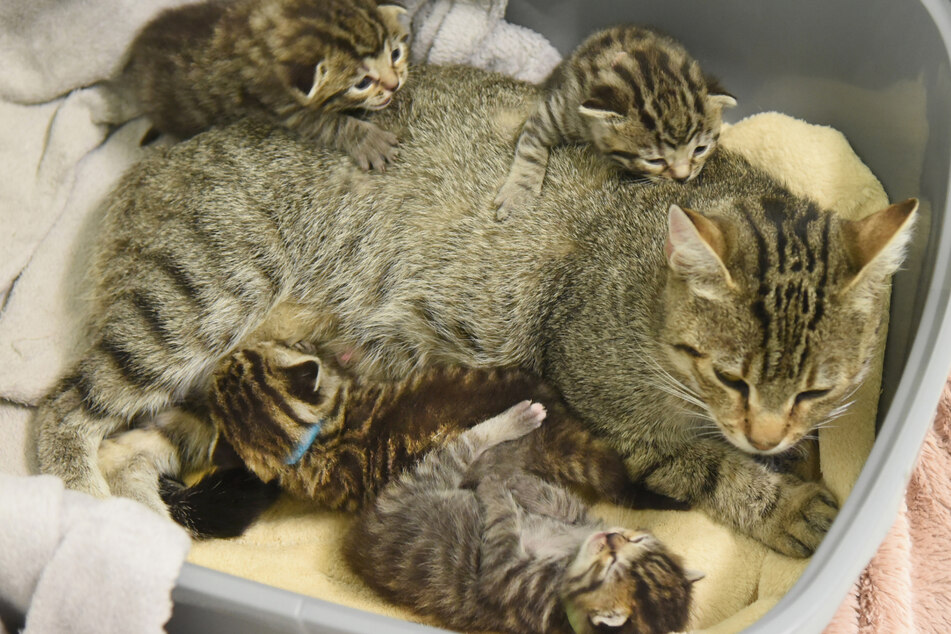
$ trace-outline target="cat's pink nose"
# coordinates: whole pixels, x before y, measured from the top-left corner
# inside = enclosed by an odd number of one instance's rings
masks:
[[[399,78],[395,74],[391,73],[387,76],[382,76],[379,81],[381,87],[391,92],[396,90],[399,86]]]
[[[608,544],[612,550],[618,550],[625,544],[629,541],[625,536],[619,533],[614,532],[608,534],[606,538]]]
[[[690,176],[690,165],[687,163],[676,163],[671,166],[671,173],[674,179],[683,182]]]

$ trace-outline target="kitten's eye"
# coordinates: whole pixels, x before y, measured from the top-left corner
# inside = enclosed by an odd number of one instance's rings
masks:
[[[645,158],[643,161],[649,165],[659,167],[663,167],[667,165],[667,161],[662,158],[657,158],[649,159]]]
[[[391,58],[394,63],[400,60],[402,56],[402,45],[392,51]]]
[[[693,347],[686,344],[676,344],[672,347],[677,350],[695,358],[703,358],[706,356]]]
[[[714,371],[717,378],[719,380],[727,387],[740,393],[745,399],[749,394],[749,386],[746,381],[739,377],[731,374],[727,374],[715,369]]]
[[[817,389],[804,391],[796,395],[795,400],[795,404],[799,404],[805,401],[815,400],[820,399],[829,394],[833,390],[829,389]]]
[[[709,148],[709,146],[703,145],[699,146],[697,146],[694,150],[694,156],[699,156],[705,154]]]
[[[370,76],[366,76],[361,79],[352,86],[357,90],[365,90],[369,88],[373,84],[373,80]]]
[[[612,157],[627,160],[634,160],[638,158],[638,155],[625,151],[618,150],[612,151],[608,154]]]

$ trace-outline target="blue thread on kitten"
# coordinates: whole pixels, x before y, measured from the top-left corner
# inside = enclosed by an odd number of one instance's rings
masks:
[[[310,427],[301,439],[292,454],[286,459],[285,464],[290,465],[294,465],[298,463],[313,444],[321,431],[322,425],[324,421],[320,419]]]

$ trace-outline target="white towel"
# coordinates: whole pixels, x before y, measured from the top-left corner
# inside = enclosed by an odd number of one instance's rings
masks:
[[[170,595],[191,542],[184,530],[138,503],[118,498],[99,500],[82,493],[65,490],[61,481],[53,476],[18,477],[0,474],[0,604],[5,627],[15,632],[25,624],[24,634],[94,633],[99,634],[149,634],[163,632],[172,608]]]

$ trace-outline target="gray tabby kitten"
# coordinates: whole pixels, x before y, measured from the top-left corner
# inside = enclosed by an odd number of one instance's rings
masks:
[[[312,141],[348,152],[363,169],[379,168],[396,157],[397,136],[353,113],[384,109],[406,80],[408,59],[408,30],[400,18],[406,11],[396,4],[371,0],[209,0],[165,10],[143,28],[130,47],[127,65],[120,81],[126,83],[157,129],[183,139],[215,125],[254,114],[265,114]]]
[[[554,70],[545,85],[544,94],[525,123],[517,143],[515,155],[507,177],[496,198],[498,220],[506,218],[513,209],[531,205],[541,190],[551,147],[567,143],[587,143],[623,169],[653,181],[671,179],[682,183],[695,177],[718,143],[722,108],[736,106],[735,98],[725,93],[715,81],[704,76],[697,61],[674,38],[637,26],[617,26],[594,33]]]
[[[262,340],[317,341],[332,353],[358,349],[355,373],[393,379],[430,364],[525,368],[558,389],[570,408],[622,453],[632,479],[704,511],[736,530],[791,556],[807,556],[815,549],[836,514],[836,501],[823,485],[769,470],[750,455],[782,453],[842,408],[869,368],[882,327],[882,308],[912,232],[917,200],[901,202],[859,221],[848,221],[792,193],[738,156],[720,149],[706,164],[702,180],[644,185],[622,179],[596,155],[569,147],[552,154],[537,213],[509,228],[488,213],[512,151],[512,130],[539,89],[495,74],[462,67],[423,67],[395,106],[374,114],[374,121],[402,135],[401,162],[385,174],[360,172],[346,157],[302,143],[285,130],[251,119],[154,153],[131,169],[108,198],[90,274],[95,282],[86,349],[38,407],[35,420],[39,466],[76,488],[102,496],[110,492],[95,460],[101,439],[137,419],[203,389],[217,361],[237,347]]]
[[[516,634],[614,632],[657,634],[683,629],[688,621],[692,584],[704,575],[684,570],[680,559],[649,533],[622,528],[611,528],[589,516],[585,505],[573,495],[524,470],[521,459],[533,440],[528,434],[542,423],[546,412],[540,404],[524,401],[498,416],[479,424],[444,446],[428,454],[417,467],[383,489],[374,504],[364,511],[346,536],[344,551],[349,564],[373,588],[390,600],[436,618],[444,625],[458,631],[496,631]]]

